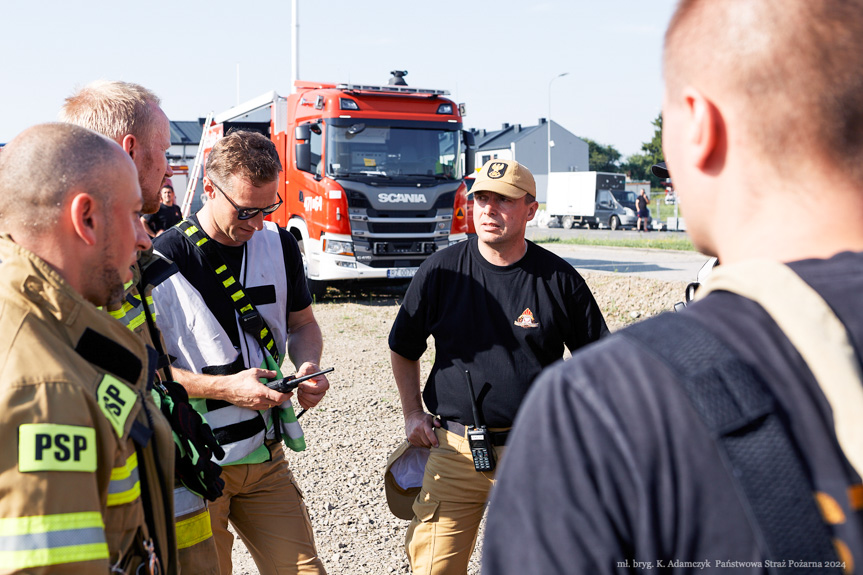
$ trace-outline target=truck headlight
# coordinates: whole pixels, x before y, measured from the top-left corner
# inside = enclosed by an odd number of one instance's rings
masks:
[[[635,215],[635,211],[632,209],[627,207],[626,209],[625,207],[625,213],[630,216],[634,216]]]
[[[330,254],[348,256],[354,256],[354,252],[352,242],[348,241],[331,240],[325,239],[323,240],[324,252]]]

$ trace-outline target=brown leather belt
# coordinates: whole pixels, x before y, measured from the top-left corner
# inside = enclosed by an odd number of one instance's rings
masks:
[[[463,437],[466,437],[466,426],[457,422],[448,420],[440,420],[441,427],[451,432]],[[510,430],[508,429],[501,431],[488,431],[492,440],[492,444],[495,446],[505,446]]]

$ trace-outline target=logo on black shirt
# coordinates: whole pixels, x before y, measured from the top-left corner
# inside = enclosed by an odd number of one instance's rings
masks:
[[[539,326],[539,324],[534,318],[533,314],[529,308],[526,308],[519,317],[515,320],[514,325],[524,328],[534,328]]]

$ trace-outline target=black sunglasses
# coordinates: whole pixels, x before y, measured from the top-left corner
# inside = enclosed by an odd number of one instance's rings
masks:
[[[269,206],[262,208],[244,208],[239,206],[217,185],[210,179],[210,183],[228,200],[238,213],[238,220],[247,220],[257,216],[261,211],[265,214],[270,214],[274,212],[282,205],[283,201],[279,194],[277,192],[278,202]]]

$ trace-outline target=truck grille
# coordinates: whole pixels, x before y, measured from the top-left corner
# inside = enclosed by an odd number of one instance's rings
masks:
[[[420,221],[416,223],[395,223],[369,222],[368,226],[368,230],[370,234],[381,233],[401,233],[406,234],[427,233],[431,233],[435,231],[435,222]]]

